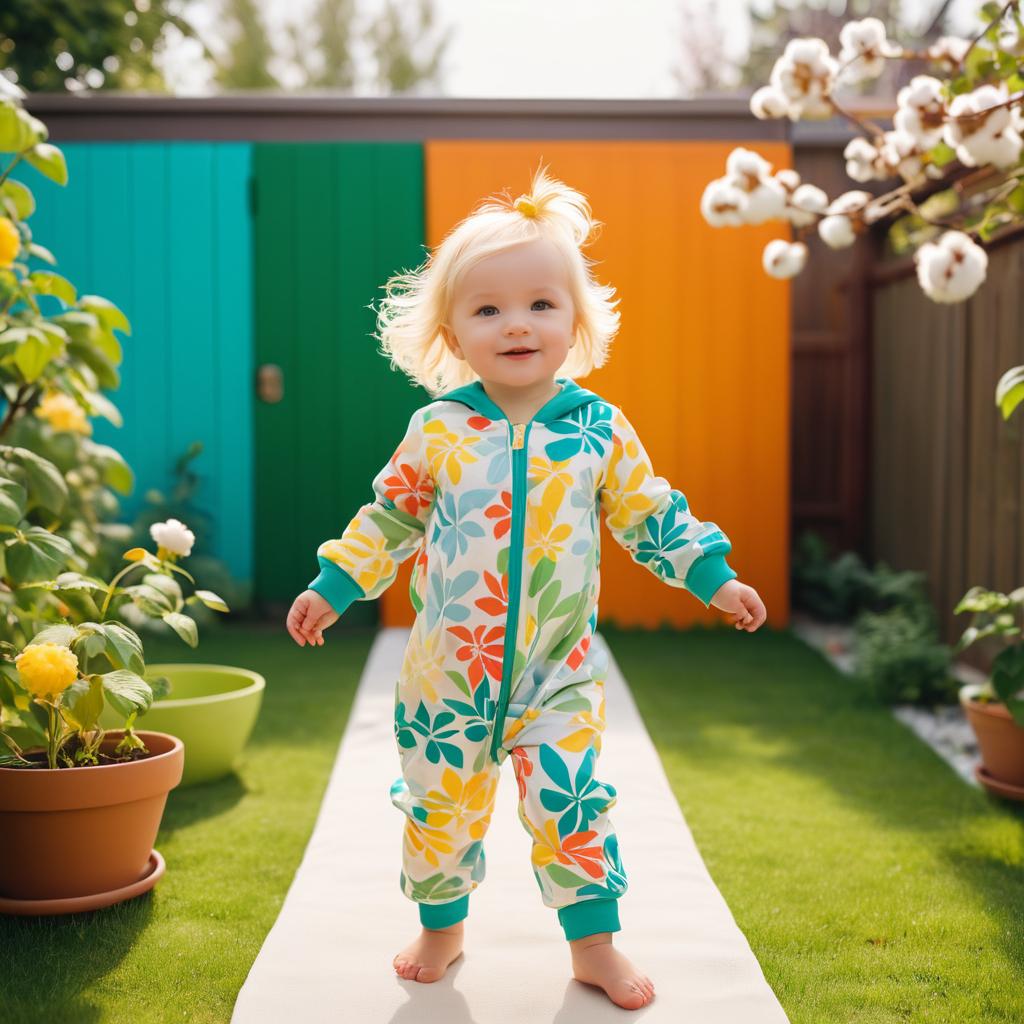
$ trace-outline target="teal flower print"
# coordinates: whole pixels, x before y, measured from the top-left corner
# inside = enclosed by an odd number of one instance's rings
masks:
[[[591,896],[610,898],[616,898],[624,894],[628,886],[627,878],[619,854],[617,834],[612,833],[607,837],[603,847],[606,865],[605,886],[594,883],[577,888],[576,897]]]
[[[494,492],[489,489],[475,489],[464,492],[457,499],[451,494],[445,494],[436,504],[435,530],[432,538],[434,543],[439,545],[447,558],[447,564],[451,565],[457,553],[464,556],[469,548],[470,538],[480,539],[486,536],[484,527],[471,518],[471,514],[487,505],[494,498]]]
[[[589,823],[607,807],[616,794],[614,787],[593,778],[593,771],[597,755],[594,747],[589,748],[581,761],[574,781],[570,781],[567,767],[555,748],[547,744],[540,744],[540,762],[548,776],[561,790],[541,789],[540,800],[543,807],[552,812],[565,811],[556,824],[561,838],[586,829]]]
[[[395,711],[394,722],[394,730],[399,747],[406,749],[418,746],[417,733],[427,740],[424,752],[427,760],[433,764],[438,764],[442,757],[455,768],[463,768],[463,754],[461,749],[453,743],[443,741],[459,734],[458,728],[447,728],[455,719],[455,714],[449,711],[441,712],[433,719],[433,723],[424,703],[420,701],[414,720],[408,722],[405,717],[406,710],[404,702],[400,701]]]
[[[582,452],[593,452],[603,457],[606,442],[610,444],[613,432],[610,407],[602,402],[594,402],[574,410],[562,419],[546,424],[547,428],[553,433],[566,435],[564,439],[545,444],[545,454],[553,461],[565,461]]]
[[[449,579],[436,569],[430,574],[429,587],[425,612],[428,629],[432,630],[442,615],[449,621],[461,623],[466,621],[470,615],[470,607],[457,601],[471,591],[479,578],[480,573],[470,570],[464,571],[453,579]]]

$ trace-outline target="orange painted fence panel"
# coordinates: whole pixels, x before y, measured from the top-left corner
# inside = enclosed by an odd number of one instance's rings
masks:
[[[755,587],[765,603],[770,627],[784,628],[789,622],[790,420],[790,291],[788,283],[771,278],[762,270],[761,252],[771,238],[791,238],[788,226],[777,220],[738,228],[711,228],[699,212],[700,197],[707,182],[724,174],[726,157],[742,141],[440,140],[425,143],[426,244],[431,248],[484,197],[508,190],[513,197],[528,191],[533,171],[543,162],[552,175],[584,193],[602,226],[587,250],[598,282],[615,286],[622,321],[606,365],[577,382],[620,406],[636,428],[657,473],[685,494],[694,515],[717,524],[733,542],[728,559],[741,581]],[[690,592],[668,586],[631,558],[602,526],[599,620],[642,629],[723,621],[720,610],[706,609]],[[408,592],[411,558],[381,600],[382,625],[409,625],[413,621]],[[748,144],[779,169],[792,166],[788,144],[760,140]]]

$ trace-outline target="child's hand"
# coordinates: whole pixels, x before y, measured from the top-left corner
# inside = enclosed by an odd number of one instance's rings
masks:
[[[312,645],[324,645],[322,630],[328,627],[338,620],[339,616],[327,600],[314,590],[308,589],[296,597],[287,616],[286,625],[290,634],[301,647],[308,643]]]
[[[733,613],[729,620],[735,623],[737,629],[744,629],[751,633],[762,625],[766,618],[766,609],[757,592],[750,586],[740,583],[738,579],[732,579],[725,582],[715,593],[711,601],[712,605],[724,611]]]

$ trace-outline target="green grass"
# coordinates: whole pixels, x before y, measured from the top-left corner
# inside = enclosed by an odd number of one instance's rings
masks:
[[[705,862],[793,1024],[903,1022],[1000,1024],[1024,1019],[1024,872],[1024,809],[970,788],[916,736],[787,632],[739,633],[730,627],[641,634],[601,628],[629,682]],[[244,979],[276,917],[312,830],[373,633],[332,630],[323,648],[299,648],[279,626],[206,630],[195,653],[179,642],[146,640],[147,660],[224,662],[255,668],[269,679],[261,715],[237,777],[171,793],[157,842],[169,868],[152,893],[92,914],[36,918],[0,917],[0,1020],[5,1024],[104,1022],[227,1022]]]

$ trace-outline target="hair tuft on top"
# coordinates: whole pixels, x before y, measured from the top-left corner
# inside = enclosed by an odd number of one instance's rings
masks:
[[[507,189],[480,202],[470,215],[455,225],[419,268],[393,275],[384,286],[385,294],[376,313],[380,350],[392,364],[435,397],[478,378],[469,365],[451,352],[444,340],[440,325],[448,323],[452,300],[459,280],[476,262],[514,246],[542,237],[554,242],[565,259],[577,324],[575,341],[557,375],[578,378],[605,364],[620,319],[613,287],[598,284],[592,275],[593,262],[581,250],[599,235],[601,223],[593,218],[587,197],[547,174],[546,165],[534,173],[530,193],[513,199]]]

